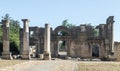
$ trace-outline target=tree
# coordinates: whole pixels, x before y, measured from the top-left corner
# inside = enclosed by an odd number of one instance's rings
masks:
[[[71,23],[70,24],[67,19],[63,20],[62,25],[63,26],[64,26],[71,29],[71,28],[75,27],[75,25]],[[63,36],[64,36],[68,33],[64,31],[63,31],[59,31],[59,34]]]
[[[62,25],[63,26],[68,27],[66,28],[71,28],[75,27],[75,25],[71,23],[70,24],[67,19],[63,20]]]
[[[5,14],[5,16],[2,16],[2,19],[5,20],[10,20],[11,18],[9,14]]]

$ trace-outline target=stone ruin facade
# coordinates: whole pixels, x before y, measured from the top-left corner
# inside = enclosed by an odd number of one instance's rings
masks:
[[[105,58],[109,57],[116,58],[120,58],[119,53],[120,48],[120,43],[118,42],[114,42],[113,39],[113,28],[114,18],[115,17],[111,16],[109,17],[108,17],[105,24],[100,24],[93,29],[94,28],[90,25],[84,25],[76,26],[72,28],[68,28],[64,26],[59,26],[54,29],[54,31],[51,27],[50,32],[51,37],[50,44],[50,55],[53,57],[58,57],[59,53],[58,55],[59,50],[58,45],[59,41],[65,41],[65,46],[67,51],[67,55],[68,57],[72,57],[89,58]],[[29,35],[30,42],[29,46],[34,49],[32,50],[36,51],[32,53],[34,53],[34,56],[39,57],[39,54],[44,54],[45,38],[44,40],[45,34],[45,28],[33,27],[29,27],[30,30],[28,31],[30,32]],[[22,38],[23,38],[22,34],[23,30],[21,27],[20,35],[21,33],[20,39],[22,44]],[[67,34],[63,35],[61,35],[58,33],[62,31],[63,31]],[[95,29],[98,32],[96,33],[95,34]],[[22,45],[21,43],[21,47],[22,49]]]
[[[59,45],[59,41],[63,41],[65,42],[65,46],[67,53],[67,57],[71,57],[76,58],[76,57],[85,58],[112,58],[119,59],[120,57],[119,52],[120,54],[120,42],[114,42],[113,37],[113,30],[114,20],[114,16],[109,16],[111,17],[108,17],[105,24],[99,24],[98,26],[94,27],[90,25],[82,24],[84,25],[77,26],[70,28],[63,26],[59,26],[54,29],[53,31],[52,27],[51,29],[49,24],[45,24],[45,28],[40,27],[29,27],[28,22],[29,24],[29,20],[27,19],[22,19],[24,26],[23,28],[20,28],[20,54],[21,54],[23,59],[30,59],[32,55],[32,57],[38,57],[42,54],[45,56],[43,56],[45,60],[50,60],[52,56],[53,57],[58,57],[59,55]],[[4,45],[5,44],[9,44],[9,43],[6,37],[8,37],[9,36],[5,36],[2,38],[6,40],[4,41],[3,39],[3,57],[10,54],[8,49],[9,49],[7,45]],[[66,34],[59,34],[60,32],[64,32]],[[2,35],[7,35],[7,33],[2,33],[4,34]],[[4,32],[7,30],[7,27],[5,31],[4,29]],[[7,21],[6,23],[8,23]],[[10,56],[6,56],[8,57]]]

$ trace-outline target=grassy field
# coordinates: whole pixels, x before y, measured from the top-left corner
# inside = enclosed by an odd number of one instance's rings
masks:
[[[24,62],[26,61],[23,60],[0,60],[0,68],[9,66],[17,64]]]
[[[80,62],[78,63],[77,64],[77,68],[76,66],[77,70],[75,71],[120,71],[120,62]]]

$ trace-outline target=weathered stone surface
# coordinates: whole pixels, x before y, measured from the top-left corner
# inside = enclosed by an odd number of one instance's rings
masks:
[[[27,60],[31,59],[31,57],[28,51],[23,51],[22,54],[22,59],[26,60],[27,58]]]
[[[51,54],[47,52],[44,52],[44,60],[51,60]]]
[[[3,28],[3,47],[2,58],[5,59],[12,59],[12,57],[10,51],[9,52],[10,47],[9,44],[10,46],[9,41],[9,26],[10,20],[2,20]]]
[[[22,55],[22,59],[30,59],[30,57],[29,50],[30,52],[29,45],[29,20],[27,19],[22,19],[23,23],[23,29],[24,27],[23,32],[23,46]]]
[[[45,59],[44,58],[44,54],[39,54],[38,58],[41,60]]]
[[[3,52],[2,55],[2,59],[8,59],[12,60],[13,58],[11,53],[9,52]]]
[[[78,26],[72,27],[74,28],[69,28],[64,26],[60,26],[56,27],[53,31],[49,26],[49,33],[46,33],[46,27],[44,28],[34,27],[30,27],[30,31],[33,31],[34,33],[30,39],[30,47],[35,46],[36,48],[36,55],[42,54],[46,54],[43,56],[47,59],[49,59],[49,55],[53,57],[58,57],[59,53],[58,55],[59,50],[58,45],[59,41],[65,41],[65,47],[67,52],[67,56],[77,58],[75,57],[84,58],[104,58],[109,56],[107,55],[111,55],[114,58],[120,58],[119,53],[119,49],[120,45],[114,44],[113,39],[113,28],[114,18],[115,17],[111,16],[109,17],[108,17],[105,24],[101,24],[97,26],[93,29],[93,26],[89,25],[85,25],[85,24]],[[61,31],[63,31],[67,34],[63,35],[57,34]],[[46,38],[46,37],[51,37],[48,39],[51,41],[47,41]],[[20,38],[21,40],[24,36],[19,35],[21,36]],[[98,31],[97,32],[97,33],[94,32]],[[46,36],[44,35],[45,33],[46,35]],[[21,43],[23,43],[22,41]],[[49,35],[50,33],[50,36]],[[114,54],[116,55],[113,55]]]
[[[45,24],[45,28],[44,39],[44,59],[47,60],[51,60],[51,56],[50,47],[50,25],[49,24]]]

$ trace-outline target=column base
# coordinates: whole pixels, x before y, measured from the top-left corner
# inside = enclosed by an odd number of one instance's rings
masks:
[[[2,52],[2,54],[1,58],[4,59],[8,59],[12,60],[13,58],[11,53],[9,52]]]
[[[44,60],[51,60],[51,53],[49,52],[44,52]]]
[[[21,58],[25,60],[30,60],[31,58],[29,52],[25,51],[23,51],[22,54]]]

